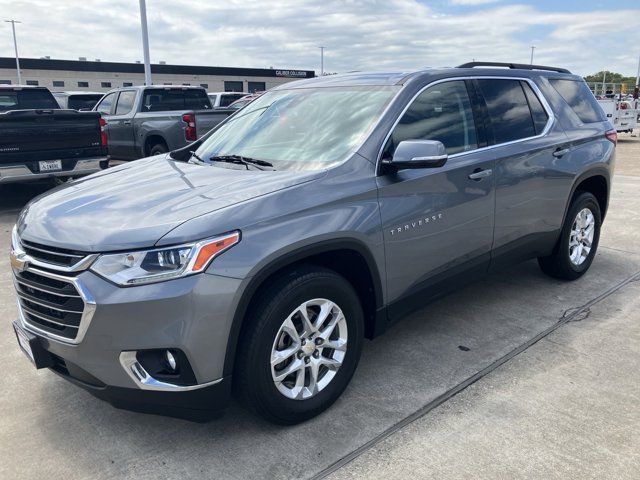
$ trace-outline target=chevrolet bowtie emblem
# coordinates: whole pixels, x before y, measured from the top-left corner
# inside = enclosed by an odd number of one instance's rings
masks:
[[[10,253],[10,263],[13,270],[19,273],[25,271],[28,267],[28,262],[24,253],[19,253],[12,251]]]

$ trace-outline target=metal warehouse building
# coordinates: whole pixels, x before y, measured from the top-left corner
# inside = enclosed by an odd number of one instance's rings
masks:
[[[81,90],[105,92],[113,88],[144,84],[144,65],[139,63],[125,63],[79,60],[60,60],[44,58],[40,59],[20,58],[20,64],[23,84],[49,87],[50,91]],[[201,66],[169,65],[162,62],[151,66],[153,84],[159,85],[191,85],[202,86],[211,92],[218,91],[241,91],[248,92],[261,91],[297,79],[315,77],[314,71],[304,70],[244,68]],[[14,58],[0,57],[0,84],[17,84],[16,62]]]

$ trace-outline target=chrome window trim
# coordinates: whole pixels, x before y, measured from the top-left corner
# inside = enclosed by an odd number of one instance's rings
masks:
[[[68,277],[41,270],[36,268],[29,267],[24,271],[29,271],[42,276],[72,284],[78,292],[84,303],[84,307],[79,324],[77,335],[73,339],[54,334],[40,328],[36,325],[29,323],[25,316],[19,298],[16,299],[21,325],[27,330],[60,342],[71,345],[76,345],[81,343],[88,329],[96,309],[96,303],[94,299],[78,278],[74,277]],[[14,280],[18,280],[14,274]]]
[[[524,81],[529,84],[541,103],[548,116],[548,121],[541,133],[533,136],[506,142],[500,143],[453,154],[448,156],[449,159],[460,157],[472,153],[484,151],[499,147],[511,145],[546,136],[555,122],[555,116],[548,102],[535,82],[531,79],[526,77],[504,76],[487,76],[475,75],[473,76],[449,77],[431,82],[421,88],[409,101],[397,118],[387,134],[379,149],[376,162],[376,169],[377,175],[380,175],[380,169],[383,150],[394,130],[406,112],[416,99],[420,95],[426,90],[438,84],[454,81],[477,80],[489,79],[500,80],[509,80]]]

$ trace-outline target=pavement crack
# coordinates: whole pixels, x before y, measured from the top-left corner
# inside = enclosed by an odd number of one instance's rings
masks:
[[[434,409],[447,401],[498,368],[502,365],[534,345],[568,322],[585,320],[590,314],[590,308],[630,283],[640,280],[640,270],[587,302],[582,306],[570,308],[565,311],[558,321],[532,338],[496,360],[489,365],[455,386],[435,398],[422,407],[398,422],[392,425],[373,438],[328,466],[311,477],[311,480],[317,480],[325,478],[357,458],[364,453],[403,428],[421,418]]]

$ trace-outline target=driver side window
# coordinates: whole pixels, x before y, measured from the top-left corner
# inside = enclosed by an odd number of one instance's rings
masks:
[[[404,114],[396,126],[383,151],[383,158],[391,158],[397,145],[403,140],[437,140],[443,143],[449,155],[479,148],[471,104],[465,83],[459,80],[436,84],[428,88],[418,96]]]
[[[100,103],[95,110],[104,115],[109,115],[111,112],[113,102],[115,99],[115,93],[111,93],[104,97]]]

